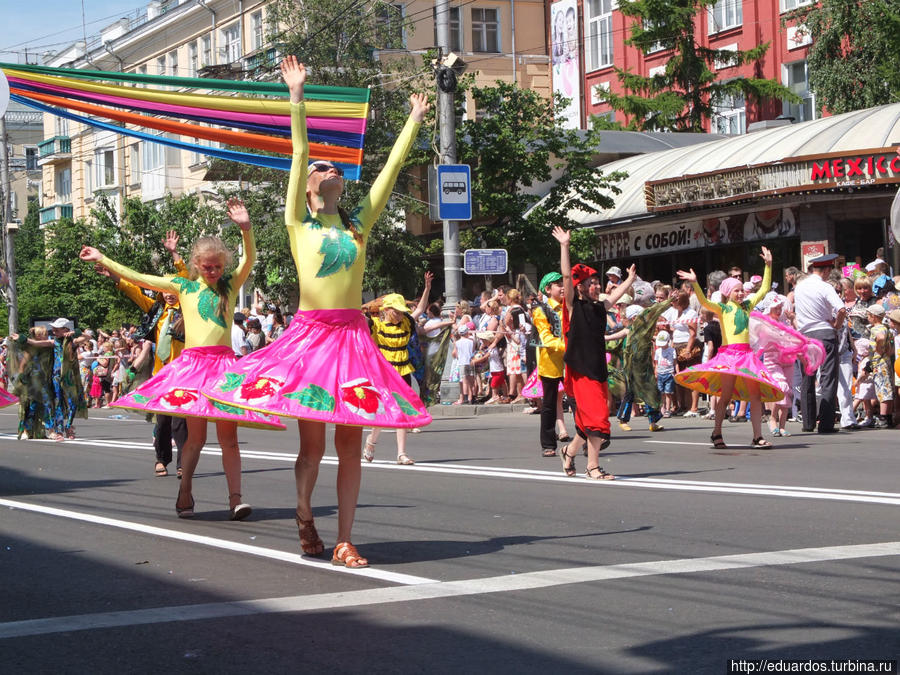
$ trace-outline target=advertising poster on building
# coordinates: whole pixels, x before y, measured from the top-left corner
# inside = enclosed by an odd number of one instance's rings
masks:
[[[551,5],[551,44],[552,80],[553,90],[571,101],[562,113],[562,125],[568,128],[581,128],[581,93],[580,74],[577,0],[561,0]]]

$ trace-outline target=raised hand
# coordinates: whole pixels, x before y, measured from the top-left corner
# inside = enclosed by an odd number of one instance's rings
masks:
[[[79,255],[80,259],[87,262],[99,262],[103,257],[99,250],[93,247],[84,245]]]
[[[103,276],[110,277],[112,276],[111,272],[105,267],[97,262],[94,267],[94,271]]]
[[[772,264],[772,255],[769,249],[762,245],[761,249],[762,251],[760,256],[764,261],[767,266]]]
[[[570,243],[571,235],[569,231],[562,228],[563,227],[556,226],[552,231],[553,237],[559,242],[561,246],[568,246]]]
[[[237,198],[232,198],[227,201],[228,211],[228,217],[243,230],[246,231],[250,229],[251,225],[248,212],[245,206],[241,200]]]
[[[430,109],[430,104],[425,94],[421,93],[415,93],[410,96],[411,111],[410,116],[415,122],[420,123],[424,121],[425,116]]]
[[[680,270],[677,271],[677,275],[679,279],[688,281],[692,283],[697,283],[697,276],[694,270],[692,268],[687,272]]]
[[[434,273],[430,271],[426,271],[424,277],[425,281],[425,285],[429,287],[431,286],[434,278]]]
[[[172,230],[167,230],[165,239],[163,240],[163,244],[164,248],[172,254],[176,253],[178,243],[180,238],[176,231]]]
[[[627,269],[627,278],[634,279],[637,275],[636,270],[636,266],[637,265],[633,264]]]
[[[292,102],[298,102],[303,100],[303,92],[307,76],[307,72],[304,64],[299,62],[296,57],[292,55],[288,55],[281,61],[280,68],[283,80],[290,90]]]

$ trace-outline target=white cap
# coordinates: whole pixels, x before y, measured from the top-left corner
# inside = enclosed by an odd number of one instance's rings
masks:
[[[620,268],[616,266],[614,266],[609,268],[606,272],[606,276],[613,275],[614,275],[620,278],[622,277],[622,273]]]
[[[877,265],[881,264],[885,264],[885,261],[877,257],[876,259],[869,263],[864,267],[867,272],[875,271]]]
[[[625,311],[625,317],[628,319],[632,319],[639,315],[643,311],[643,307],[639,305],[629,305]]]
[[[749,282],[744,282],[743,287],[744,292],[748,292],[752,290],[755,284],[751,281],[747,281]]]
[[[64,328],[68,326],[69,320],[65,318],[61,317],[50,323],[51,328]]]
[[[664,330],[658,333],[656,337],[655,342],[657,346],[664,346],[668,343],[669,337],[669,333]]]

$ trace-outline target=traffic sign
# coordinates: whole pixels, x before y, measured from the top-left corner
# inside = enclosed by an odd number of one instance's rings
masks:
[[[439,220],[472,220],[471,180],[471,171],[469,165],[438,165],[436,186]]]
[[[507,251],[504,249],[470,249],[465,251],[464,256],[464,272],[469,275],[499,275],[507,273],[508,259]]]

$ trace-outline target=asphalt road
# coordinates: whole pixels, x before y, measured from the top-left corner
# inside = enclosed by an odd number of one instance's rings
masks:
[[[375,464],[365,466],[353,542],[372,563],[370,570],[350,571],[301,556],[293,517],[296,432],[241,431],[244,493],[255,510],[246,522],[229,522],[225,483],[215,445],[206,446],[195,484],[198,517],[190,521],[175,518],[176,477],[155,478],[149,426],[135,415],[113,420],[116,411],[93,411],[74,442],[16,441],[14,410],[0,411],[0,490],[0,659],[5,673],[221,673],[326,671],[332,673],[565,672],[569,673],[726,672],[730,659],[897,659],[900,652],[900,448],[900,431],[868,431],[822,436],[796,432],[769,450],[751,450],[749,424],[726,425],[726,452],[709,445],[710,421],[668,419],[664,433],[649,434],[645,418],[636,418],[632,433],[616,433],[602,465],[620,478],[611,482],[587,481],[580,455],[577,479],[563,476],[559,459],[540,458],[536,417],[514,413],[439,419],[408,443],[416,467],[396,466],[393,435],[382,435]],[[314,503],[317,525],[329,553],[336,533],[335,461],[332,449],[323,463]]]

